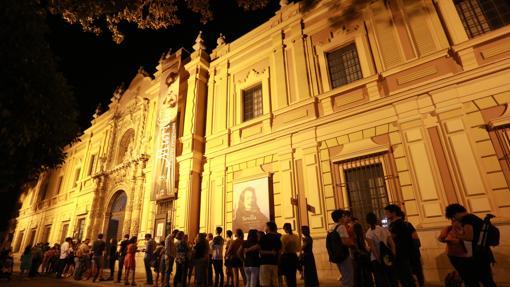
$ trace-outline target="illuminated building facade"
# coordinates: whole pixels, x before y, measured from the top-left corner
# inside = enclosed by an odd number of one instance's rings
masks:
[[[325,1],[307,12],[298,3],[286,4],[268,21],[230,44],[220,37],[215,48],[209,55],[199,35],[191,54],[185,57],[179,52],[162,59],[154,77],[139,73],[126,90],[116,93],[107,111],[96,118],[78,143],[69,148],[66,164],[42,178],[36,187],[26,194],[14,238],[15,249],[35,241],[61,241],[65,235],[92,237],[99,232],[117,235],[123,233],[164,235],[166,222],[193,234],[199,231],[212,232],[217,225],[230,229],[241,220],[257,222],[266,217],[276,221],[279,228],[287,221],[295,226],[310,225],[318,267],[324,276],[336,276],[328,262],[323,238],[332,224],[329,213],[337,208],[350,209],[362,221],[369,210],[382,216],[382,208],[390,202],[401,205],[422,239],[422,253],[426,277],[429,281],[440,282],[451,269],[444,253],[444,246],[436,241],[439,230],[448,223],[444,217],[444,207],[458,201],[476,214],[493,213],[503,236],[501,245],[495,249],[497,281],[508,282],[510,278],[504,271],[508,264],[510,224],[510,32],[510,8],[507,1],[452,0],[422,1],[395,0],[386,5],[381,1],[373,1],[358,20],[335,25],[335,1]]]

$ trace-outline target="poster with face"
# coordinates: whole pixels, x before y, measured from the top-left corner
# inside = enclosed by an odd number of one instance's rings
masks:
[[[265,230],[265,224],[269,221],[270,217],[269,185],[269,179],[268,177],[247,181],[234,183],[233,190],[233,203],[234,207],[233,230],[242,229],[246,234],[250,229]]]

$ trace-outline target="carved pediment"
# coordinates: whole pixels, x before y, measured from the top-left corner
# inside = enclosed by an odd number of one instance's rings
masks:
[[[250,69],[247,74],[243,77],[240,78],[237,82],[239,83],[243,83],[251,81],[251,80],[259,78],[261,75],[265,74],[268,68],[266,66],[263,70],[259,71],[258,71],[254,69]]]

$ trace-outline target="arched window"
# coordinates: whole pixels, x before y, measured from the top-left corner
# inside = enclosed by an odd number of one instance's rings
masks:
[[[119,142],[118,149],[118,151],[116,163],[119,164],[126,160],[129,155],[132,151],[134,147],[134,130],[132,129],[128,129],[124,134]]]
[[[125,210],[126,205],[127,201],[127,196],[125,192],[121,191],[115,195],[111,208],[111,212],[113,213],[116,212],[120,212]]]

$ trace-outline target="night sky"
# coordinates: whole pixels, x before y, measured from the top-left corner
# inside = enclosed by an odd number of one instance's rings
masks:
[[[137,30],[135,26],[127,24],[121,27],[126,36],[121,44],[114,43],[108,33],[100,36],[83,32],[79,26],[69,24],[57,16],[48,16],[48,22],[51,32],[47,37],[58,60],[60,68],[69,83],[73,88],[80,115],[79,122],[83,129],[89,127],[92,116],[97,105],[101,103],[103,107],[107,107],[114,90],[121,83],[128,84],[141,65],[150,73],[154,72],[160,56],[171,48],[174,52],[181,47],[190,51],[199,30],[203,30],[204,40],[209,51],[216,47],[216,40],[220,32],[225,35],[227,43],[234,40],[268,20],[280,8],[277,0],[272,1],[267,7],[261,10],[247,12],[237,7],[233,0],[213,1],[214,19],[205,25],[201,24],[197,15],[187,11],[183,11],[181,24],[165,30],[156,31],[148,30]]]

